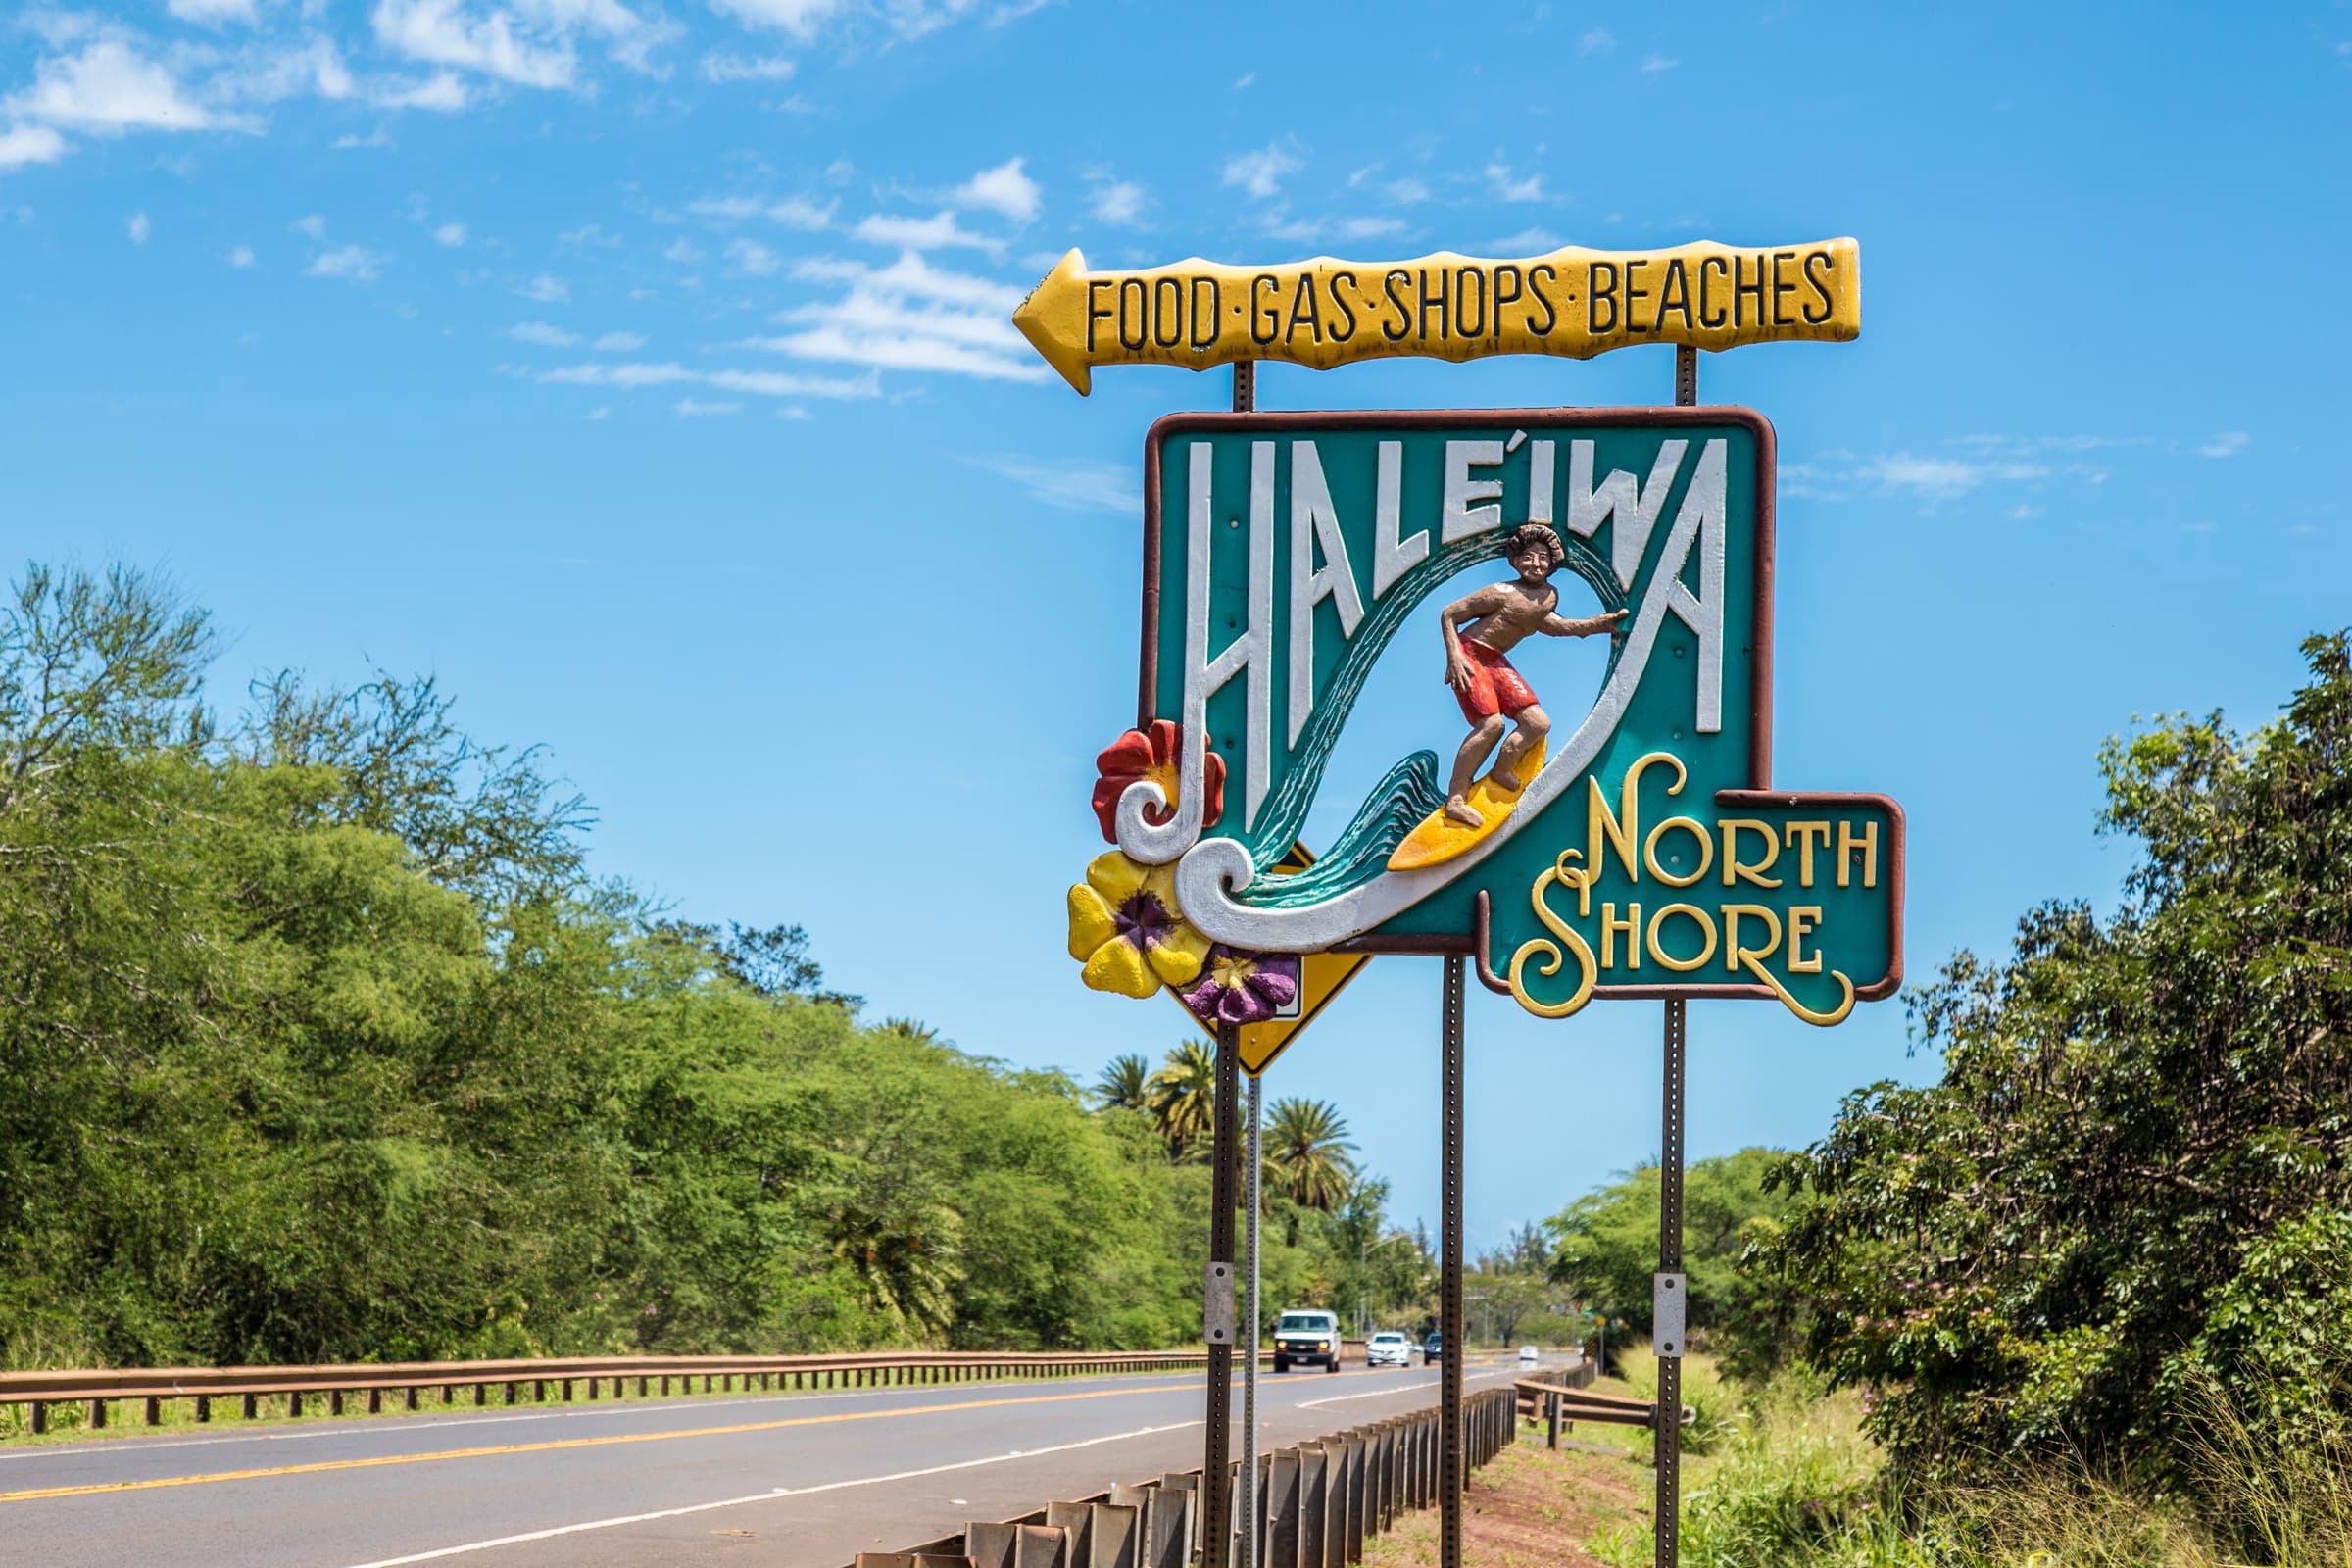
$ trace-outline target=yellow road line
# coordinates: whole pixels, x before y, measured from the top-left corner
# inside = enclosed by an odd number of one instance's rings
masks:
[[[892,1409],[845,1412],[769,1421],[652,1433],[620,1434],[514,1445],[379,1456],[194,1475],[0,1493],[0,1504],[335,1471],[736,1434],[816,1425],[953,1412],[1004,1406],[1090,1399],[1197,1389],[1194,1383],[1054,1395],[1014,1396]]]
[[[926,1415],[1007,1406],[1081,1400],[1196,1390],[1200,1381],[1177,1384],[1134,1387],[1054,1395],[1022,1396],[899,1408],[842,1412],[760,1422],[651,1433],[625,1434],[340,1460],[141,1480],[0,1492],[0,1504],[251,1480],[324,1472],[759,1432],[816,1425]],[[1371,1369],[1359,1369],[1343,1375],[1366,1375]]]

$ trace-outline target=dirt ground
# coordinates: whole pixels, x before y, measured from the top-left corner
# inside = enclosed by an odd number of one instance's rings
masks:
[[[1554,1454],[1524,1432],[1516,1445],[1469,1478],[1465,1495],[1464,1555],[1469,1568],[1602,1568],[1582,1543],[1610,1529],[1637,1524],[1646,1529],[1650,1516],[1650,1472],[1645,1466],[1612,1455],[1567,1450]],[[1366,1544],[1364,1568],[1417,1568],[1438,1563],[1439,1514],[1432,1508],[1409,1516],[1395,1533]]]

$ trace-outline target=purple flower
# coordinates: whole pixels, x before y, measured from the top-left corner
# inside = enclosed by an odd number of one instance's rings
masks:
[[[1249,1025],[1265,1021],[1297,1000],[1301,963],[1298,956],[1278,954],[1261,955],[1244,954],[1220,945],[1212,949],[1197,982],[1180,994],[1189,1009],[1205,1024]]]

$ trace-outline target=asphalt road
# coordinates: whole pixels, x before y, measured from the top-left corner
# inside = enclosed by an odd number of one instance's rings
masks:
[[[1108,1486],[1200,1465],[1205,1390],[1200,1376],[1156,1374],[996,1384],[562,1406],[541,1410],[325,1422],[0,1451],[0,1562],[81,1568],[85,1565],[165,1564],[176,1568],[391,1568],[398,1563],[452,1562],[470,1568],[735,1564],[747,1568],[838,1568],[859,1550],[892,1550]],[[1260,1374],[1260,1444],[1271,1447],[1435,1402],[1434,1369]],[[1515,1364],[1469,1363],[1464,1386],[1487,1387],[1517,1375]]]

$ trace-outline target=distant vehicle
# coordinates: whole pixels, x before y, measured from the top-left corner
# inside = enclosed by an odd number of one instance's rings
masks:
[[[1439,1364],[1442,1359],[1442,1338],[1439,1333],[1433,1332],[1425,1338],[1422,1347],[1423,1361],[1425,1366]]]
[[[1282,1312],[1275,1329],[1275,1371],[1286,1373],[1294,1362],[1304,1365],[1321,1364],[1330,1374],[1339,1372],[1342,1342],[1337,1314],[1329,1310],[1300,1309]]]
[[[1532,1365],[1540,1362],[1542,1355],[1540,1348],[1533,1345],[1524,1345],[1518,1348],[1517,1359],[1522,1365]]]
[[[1403,1332],[1384,1331],[1373,1334],[1367,1343],[1367,1363],[1371,1366],[1409,1366],[1411,1359],[1411,1344]]]

